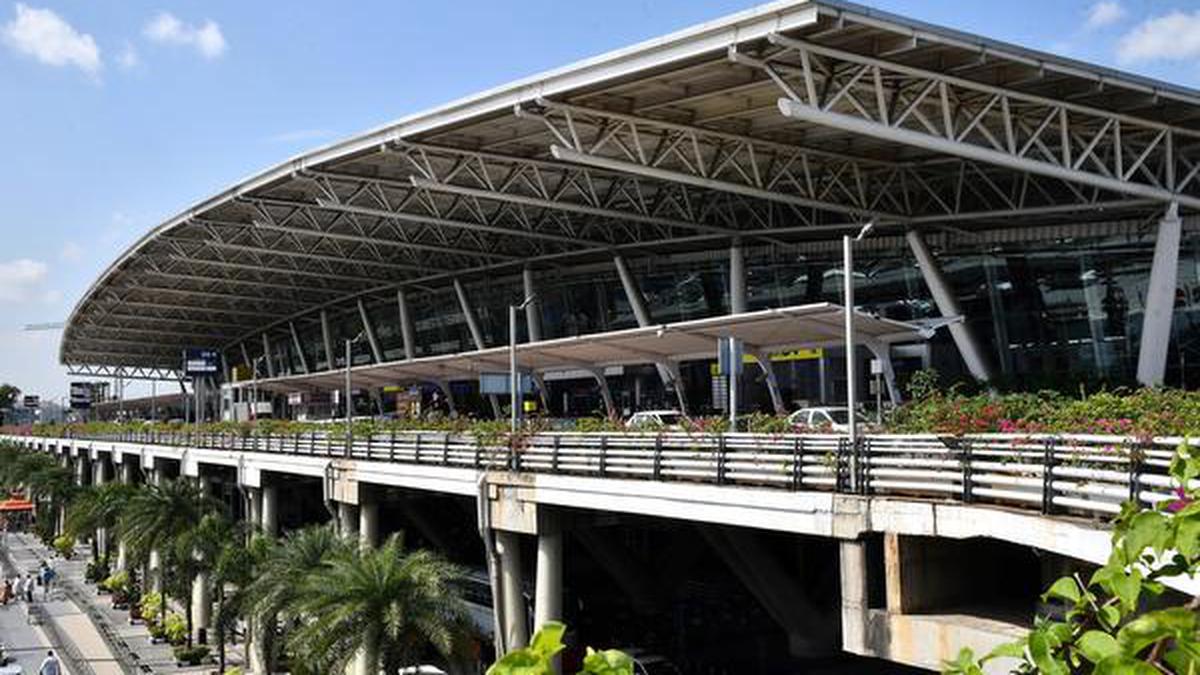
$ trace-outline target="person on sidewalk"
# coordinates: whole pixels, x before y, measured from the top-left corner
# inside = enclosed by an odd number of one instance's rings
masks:
[[[46,656],[39,666],[38,675],[61,675],[61,670],[60,663],[53,650],[49,650]]]
[[[34,590],[35,582],[32,575],[26,574],[24,579],[22,588],[24,593],[25,599],[27,603],[34,603]]]
[[[0,599],[3,605],[7,606],[10,601],[14,599],[14,593],[12,580],[5,578],[2,588],[0,586]]]
[[[53,567],[44,562],[40,573],[41,579],[41,583],[43,591],[43,601],[47,601],[50,596],[52,584],[56,577],[56,572]]]

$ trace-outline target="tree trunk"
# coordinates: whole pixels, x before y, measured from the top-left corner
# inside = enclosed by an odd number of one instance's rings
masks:
[[[187,628],[187,646],[190,650],[193,646],[193,632],[194,628],[192,611],[193,605],[191,589],[187,588],[185,592],[186,599],[185,604],[185,608]],[[194,578],[189,580],[194,584]]]
[[[217,595],[216,602],[216,636],[218,643],[218,649],[219,673],[224,673],[226,668],[226,651],[224,621],[224,591],[223,584],[218,584],[216,591]]]
[[[355,658],[354,675],[377,675],[379,671],[379,627],[374,625],[366,626],[362,644]]]

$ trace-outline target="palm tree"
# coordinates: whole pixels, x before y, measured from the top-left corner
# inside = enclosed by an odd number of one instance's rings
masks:
[[[244,532],[246,528],[241,522],[228,527],[227,536],[220,539],[222,546],[215,552],[212,572],[216,607],[214,626],[218,647],[218,672],[224,672],[226,663],[225,641],[227,636],[232,632],[239,618],[246,617],[252,608],[249,588],[257,577],[257,572],[269,551],[269,541],[264,537],[251,537],[248,542],[244,536],[237,536],[239,531]]]
[[[391,674],[403,667],[418,665],[431,650],[449,659],[468,631],[466,610],[457,585],[462,570],[428,550],[404,551],[401,538],[395,535],[379,547],[360,551],[355,547],[331,558],[327,565],[308,574],[300,583],[301,591],[293,611],[303,616],[300,626],[289,636],[288,645],[293,653],[306,657],[323,672],[341,672],[357,654],[360,673],[375,675],[381,667]]]
[[[344,553],[349,546],[330,524],[312,526],[288,533],[277,543],[258,537],[259,545],[267,547],[254,580],[247,589],[248,602],[252,609],[252,619],[260,628],[262,643],[259,647],[268,660],[267,666],[273,666],[275,650],[271,642],[278,617],[293,618],[289,612],[297,606],[302,590],[298,581],[328,565],[333,558]]]
[[[137,490],[134,486],[120,483],[107,483],[102,485],[81,489],[66,511],[65,532],[77,538],[102,530],[110,537],[118,526],[120,515],[130,502]],[[93,537],[93,559],[99,559],[98,542]]]
[[[197,543],[195,535],[206,517],[218,511],[218,506],[194,482],[184,479],[177,479],[156,485],[146,485],[135,493],[122,513],[119,526],[129,547],[141,554],[154,550],[166,552],[160,572],[165,578],[171,571],[167,560],[174,561],[185,581],[190,582],[198,570],[193,549]],[[191,593],[182,592],[188,608],[188,646],[191,647]],[[161,611],[164,619],[167,605],[165,596]],[[168,585],[163,583],[164,595]]]

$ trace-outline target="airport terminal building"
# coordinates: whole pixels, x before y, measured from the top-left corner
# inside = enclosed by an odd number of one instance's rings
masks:
[[[898,397],[907,374],[931,366],[949,377],[1030,387],[1085,381],[1194,387],[1200,380],[1200,236],[1200,92],[832,0],[790,1],[769,4],[483,92],[291,159],[188,208],[141,239],[96,280],[70,316],[59,355],[72,373],[86,377],[179,379],[183,349],[216,348],[224,361],[212,385],[211,415],[242,417],[249,392],[271,392],[273,415],[332,415],[349,353],[360,411],[393,411],[407,398],[485,416],[500,412],[480,391],[480,375],[506,371],[510,307],[523,304],[516,335],[546,411],[558,417],[681,405],[693,413],[721,408],[714,336],[740,335],[753,362],[740,378],[744,410],[780,410],[845,399],[845,354],[838,326],[845,274],[843,237],[873,226],[854,246],[851,273],[865,338],[855,353],[862,392],[871,384],[870,360],[886,361],[890,395]],[[938,329],[885,333],[888,325]]]

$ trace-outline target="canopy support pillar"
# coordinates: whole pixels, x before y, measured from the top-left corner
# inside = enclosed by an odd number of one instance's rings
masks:
[[[962,317],[963,313],[954,293],[920,233],[910,229],[906,234],[906,238],[915,257],[923,277],[940,312],[944,318]],[[992,378],[992,370],[978,342],[963,320],[949,325],[951,335],[969,371],[975,379],[981,382],[989,382]]]
[[[614,263],[628,301],[640,328],[652,325],[651,316],[637,282],[627,265],[623,255],[614,255]],[[678,378],[679,372],[677,364],[672,364],[661,360],[656,364],[665,388],[675,390],[680,407],[680,412],[687,415],[687,401]]]
[[[475,314],[460,280],[455,277],[453,284],[460,306],[461,311],[477,349],[482,350],[486,348],[486,344]],[[502,411],[498,397],[493,394],[488,397],[496,420],[502,419]]]
[[[1178,203],[1171,203],[1159,223],[1147,292],[1137,367],[1137,381],[1146,386],[1161,386],[1164,380],[1173,320],[1182,224],[1178,214]]]

